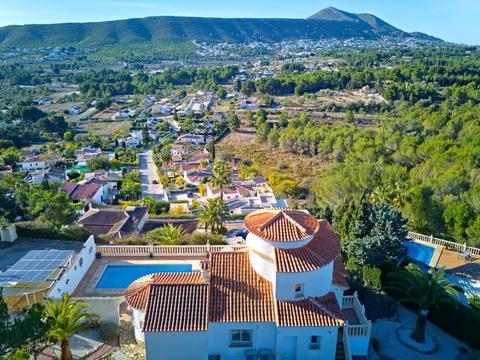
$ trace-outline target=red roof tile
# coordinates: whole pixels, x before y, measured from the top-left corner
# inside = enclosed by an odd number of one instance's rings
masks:
[[[276,209],[272,210],[262,210],[251,213],[245,217],[245,225],[248,230],[263,239],[281,242],[289,242],[303,240],[315,234],[318,228],[318,221],[312,216],[305,212],[288,209]]]
[[[209,318],[209,322],[275,322],[273,299],[271,283],[264,279],[255,272],[250,264],[247,252],[237,252],[235,253],[213,253],[211,257],[211,277],[210,284],[211,288]]]
[[[325,266],[336,259],[340,254],[340,242],[327,220],[322,220],[318,222],[319,226],[318,230],[312,240],[305,246],[299,248],[289,249],[275,249],[275,261],[278,272],[306,272],[315,270]]]
[[[145,317],[143,331],[150,332],[179,332],[206,331],[208,326],[208,306],[209,288],[208,284],[179,284],[175,285],[152,285],[150,290]]]
[[[279,327],[311,327],[322,326],[335,327],[342,326],[344,322],[344,318],[335,296],[332,292],[331,292],[324,296],[317,298],[309,298],[298,301],[277,301],[277,323]]]
[[[102,185],[93,183],[85,184],[73,184],[65,183],[62,187],[62,191],[66,192],[68,196],[75,200],[80,201],[87,200],[91,200],[96,193],[98,192]]]
[[[131,283],[125,291],[124,294],[126,301],[129,305],[139,310],[145,310],[150,292],[151,285],[173,285],[188,284],[192,285],[197,284],[206,284],[202,277],[200,272],[192,272],[190,273],[160,273],[147,275]]]

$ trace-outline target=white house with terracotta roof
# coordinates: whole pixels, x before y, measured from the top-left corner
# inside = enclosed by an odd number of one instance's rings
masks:
[[[341,258],[339,240],[326,220],[319,221],[306,212],[288,209],[259,210],[246,216],[245,225],[249,231],[246,250],[236,252],[216,252],[211,254],[209,260],[203,262],[201,273],[163,273],[146,276],[132,283],[125,292],[126,301],[133,310],[135,333],[138,340],[144,341],[147,359],[178,360],[206,359],[210,360],[271,359],[291,360],[298,359],[351,359],[352,355],[367,356],[371,325],[357,296],[344,296],[344,292],[348,287]]]

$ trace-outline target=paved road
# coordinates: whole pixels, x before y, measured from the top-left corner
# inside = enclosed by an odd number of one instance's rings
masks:
[[[153,180],[158,180],[158,176],[156,166],[152,158],[152,150],[147,150],[139,155],[139,170],[141,178],[142,186],[142,197],[151,196],[158,200],[168,200],[163,187],[161,184],[153,184]]]

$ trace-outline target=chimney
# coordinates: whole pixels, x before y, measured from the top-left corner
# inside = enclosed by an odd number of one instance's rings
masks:
[[[201,273],[202,279],[206,282],[208,283],[210,280],[210,260],[202,260],[200,263]]]

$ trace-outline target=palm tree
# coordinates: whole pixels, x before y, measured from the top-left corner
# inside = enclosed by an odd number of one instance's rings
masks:
[[[177,245],[181,243],[181,241],[185,235],[185,231],[182,227],[178,226],[174,226],[173,224],[168,224],[168,225],[151,231],[146,234],[145,237],[147,240],[153,243],[159,243],[163,245]]]
[[[229,173],[227,170],[227,165],[226,161],[220,160],[216,160],[213,166],[211,181],[214,186],[220,189],[220,198],[223,204],[223,194],[224,186],[231,184],[231,178]]]
[[[223,203],[219,197],[214,199],[208,199],[206,203],[202,205],[199,214],[200,223],[205,225],[205,232],[210,228],[213,233],[222,228],[223,222],[226,218],[227,214],[227,207]]]
[[[50,338],[60,342],[61,348],[61,360],[72,360],[72,354],[69,343],[69,338],[76,333],[86,329],[86,321],[94,319],[99,319],[99,315],[88,313],[87,310],[90,306],[83,301],[70,301],[70,295],[65,294],[60,302],[51,299],[46,303],[45,314],[46,320],[52,322],[52,328],[47,332]]]
[[[454,284],[448,281],[445,277],[445,266],[437,270],[431,268],[428,274],[424,274],[418,266],[410,263],[405,270],[390,273],[388,277],[390,281],[387,287],[392,290],[401,292],[403,295],[399,301],[402,302],[410,302],[416,304],[418,308],[416,324],[410,336],[414,340],[421,343],[425,343],[425,335],[427,316],[430,308],[441,303],[450,303],[456,305],[456,300],[452,297],[459,294]]]

